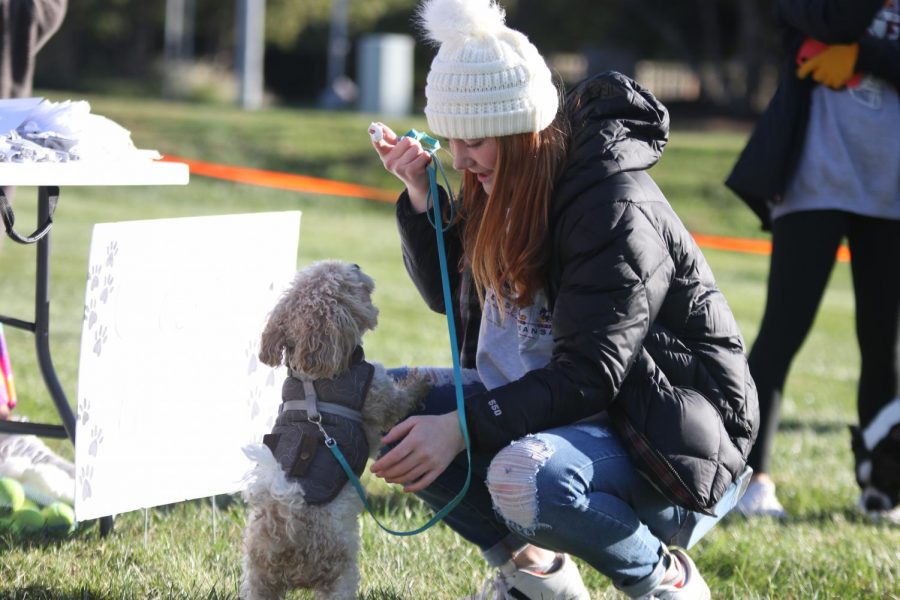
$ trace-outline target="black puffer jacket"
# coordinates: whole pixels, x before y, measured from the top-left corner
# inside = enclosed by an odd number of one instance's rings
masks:
[[[730,310],[696,244],[645,170],[657,162],[668,135],[668,115],[662,104],[622,74],[606,73],[585,81],[567,96],[565,108],[572,130],[567,165],[556,186],[551,211],[551,251],[546,284],[553,311],[554,348],[551,363],[491,392],[466,398],[467,422],[477,451],[493,451],[526,434],[565,424],[607,410],[642,472],[674,501],[693,510],[708,511],[742,470],[758,429],[757,395],[747,367],[742,339]],[[397,208],[406,267],[426,300],[434,310],[443,310],[433,231],[424,216],[412,214],[406,197]],[[453,281],[461,302],[460,329],[465,347],[472,348],[480,317],[472,297],[468,272]],[[447,233],[450,265],[460,253],[458,232]]]

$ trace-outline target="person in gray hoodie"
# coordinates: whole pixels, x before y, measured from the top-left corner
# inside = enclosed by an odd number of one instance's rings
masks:
[[[900,258],[900,6],[897,0],[777,0],[778,21],[783,24],[786,52],[779,86],[725,183],[760,217],[763,227],[772,231],[772,253],[765,313],[749,358],[751,372],[758,386],[761,418],[760,436],[749,460],[755,476],[738,509],[747,516],[785,517],[787,513],[776,496],[770,463],[778,426],[781,400],[790,366],[811,328],[842,240],[849,240],[856,309],[856,329],[861,359],[857,398],[858,426],[854,426],[853,446],[862,493],[859,504],[866,512],[900,519],[900,484],[894,467],[872,471],[870,456],[896,425],[895,440],[900,438],[900,281],[895,267]],[[873,477],[881,493],[874,496],[866,492]],[[900,461],[897,451],[888,451],[887,462]]]

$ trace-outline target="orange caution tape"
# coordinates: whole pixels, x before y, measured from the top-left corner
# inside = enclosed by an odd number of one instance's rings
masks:
[[[162,160],[188,164],[191,174],[252,185],[309,193],[365,199],[393,203],[397,197],[396,193],[375,188],[320,178],[250,168],[225,165],[194,160],[170,155],[165,155]],[[692,234],[699,246],[706,248],[746,253],[767,255],[771,254],[771,243],[767,240],[747,239],[697,234]],[[850,257],[849,249],[845,246],[840,246],[836,258],[841,262],[848,262]]]
[[[396,201],[398,194],[380,189],[319,178],[251,168],[230,166],[194,160],[168,155],[163,157],[164,161],[184,163],[188,165],[191,173],[197,175],[252,185],[295,191],[336,196],[358,198],[392,203]]]
[[[693,236],[698,245],[704,248],[754,254],[771,255],[771,242],[768,240],[736,238],[698,234],[694,233]],[[841,262],[848,262],[850,258],[850,250],[845,246],[840,246],[837,253],[837,260]]]

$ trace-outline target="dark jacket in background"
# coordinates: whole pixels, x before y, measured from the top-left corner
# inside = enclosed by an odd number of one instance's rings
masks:
[[[760,218],[764,229],[770,229],[770,206],[780,200],[801,155],[809,116],[812,90],[816,84],[810,76],[801,80],[796,77],[796,53],[807,36],[828,44],[847,44],[856,42],[860,45],[856,68],[858,72],[871,74],[900,87],[900,46],[896,40],[880,39],[865,35],[873,19],[884,4],[884,0],[777,0],[777,19],[785,27],[784,46],[786,54],[780,76],[779,86],[755,128],[726,183]]]
[[[61,25],[67,8],[67,0],[0,0],[0,98],[11,98],[28,97],[32,95],[32,84],[36,54]]]
[[[571,126],[568,161],[552,198],[546,291],[551,303],[554,347],[551,363],[509,384],[466,399],[467,422],[476,451],[492,452],[525,435],[574,422],[607,410],[639,469],[672,500],[692,510],[708,511],[743,468],[758,429],[758,405],[737,325],[700,250],[646,170],[657,162],[668,135],[668,112],[653,96],[619,73],[605,73],[583,82],[566,97],[565,110]],[[413,214],[407,196],[398,203],[398,219],[406,267],[430,308],[444,311],[434,231],[423,214]],[[461,255],[460,229],[451,229],[446,236],[454,297],[460,302],[457,324],[462,340],[464,366],[473,366],[481,314],[469,273],[454,272]]]

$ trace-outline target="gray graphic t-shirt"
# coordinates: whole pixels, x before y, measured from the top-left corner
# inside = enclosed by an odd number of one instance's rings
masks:
[[[818,84],[813,91],[810,116],[803,151],[795,173],[786,190],[783,202],[773,206],[772,219],[794,212],[827,209],[846,211],[866,216],[900,220],[900,96],[892,84],[871,75],[865,75],[857,86],[836,90]],[[898,0],[888,0],[870,25],[868,35],[891,40],[900,39],[900,9]]]
[[[551,315],[545,295],[539,292],[530,306],[521,309],[508,300],[499,298],[492,289],[487,291],[481,323],[476,358],[477,371],[481,380],[489,390],[518,379],[529,371],[546,366],[550,360],[553,346]]]

